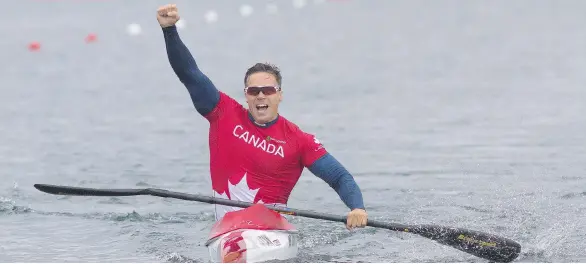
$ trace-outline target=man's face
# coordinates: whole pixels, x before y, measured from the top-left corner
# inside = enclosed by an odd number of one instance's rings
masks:
[[[245,95],[249,110],[255,121],[260,124],[265,124],[275,119],[278,114],[278,106],[282,99],[282,92],[274,75],[266,72],[258,72],[250,75],[248,78],[245,90]]]

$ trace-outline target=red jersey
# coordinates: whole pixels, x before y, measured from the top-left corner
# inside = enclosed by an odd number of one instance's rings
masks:
[[[249,119],[248,110],[235,100],[224,93],[220,91],[220,99],[215,108],[204,117],[210,122],[209,137],[210,159],[210,169],[212,185],[214,196],[234,200],[256,203],[272,204],[286,206],[290,193],[300,177],[304,168],[309,166],[318,159],[327,153],[323,145],[318,141],[314,135],[302,131],[299,127],[282,116],[272,125],[265,127],[259,126]],[[226,212],[238,210],[243,208],[215,205],[216,221],[224,216]]]

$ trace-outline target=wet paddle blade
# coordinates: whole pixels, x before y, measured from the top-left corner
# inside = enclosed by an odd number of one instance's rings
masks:
[[[51,194],[58,195],[88,196],[128,196],[143,195],[144,189],[102,189],[88,188],[78,187],[62,186],[42,184],[34,184],[34,187],[40,191]]]
[[[415,227],[411,230],[406,231],[420,235],[433,240],[441,244],[449,246],[481,258],[496,262],[511,262],[519,256],[521,249],[521,245],[514,241],[506,238],[482,232],[460,228],[438,226],[434,225],[421,225]]]

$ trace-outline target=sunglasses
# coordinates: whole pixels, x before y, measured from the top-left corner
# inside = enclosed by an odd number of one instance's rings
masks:
[[[272,95],[281,90],[281,88],[280,87],[268,86],[263,86],[259,87],[246,87],[244,90],[248,95],[255,96],[259,95],[260,91],[261,92],[265,95]]]

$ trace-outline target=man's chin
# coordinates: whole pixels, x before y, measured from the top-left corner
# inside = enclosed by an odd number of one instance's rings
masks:
[[[257,124],[264,124],[268,123],[274,119],[273,115],[269,114],[264,114],[254,113],[253,116],[254,119]]]

